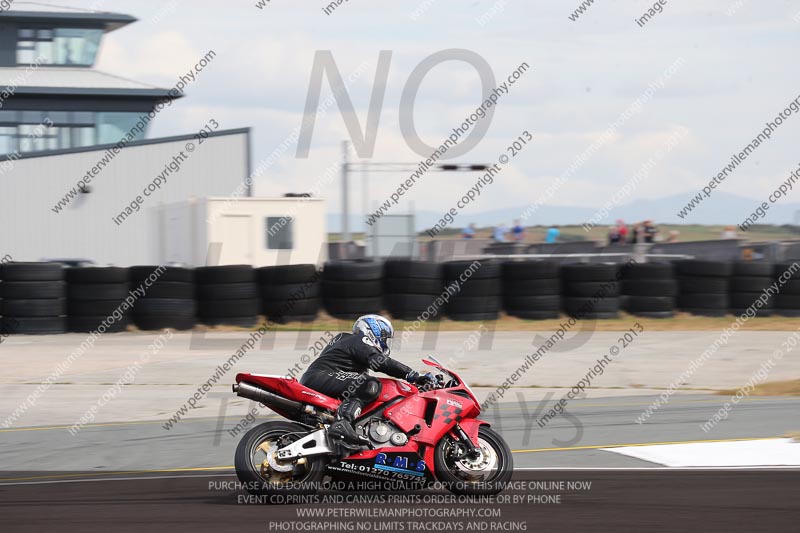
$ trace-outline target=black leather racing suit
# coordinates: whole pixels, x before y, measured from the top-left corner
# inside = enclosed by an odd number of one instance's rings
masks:
[[[385,355],[370,342],[368,338],[360,334],[340,333],[323,349],[318,359],[314,361],[300,379],[300,383],[326,395],[347,400],[351,399],[358,400],[362,405],[375,400],[380,392],[380,382],[367,374],[370,369],[404,380],[413,369]]]
[[[321,393],[343,400],[338,410],[339,419],[332,424],[328,430],[328,436],[341,441],[346,445],[359,445],[363,439],[354,431],[353,422],[360,414],[363,407],[378,398],[381,391],[380,381],[368,374],[370,369],[401,379],[406,379],[409,375],[411,368],[383,354],[368,338],[361,334],[339,333],[323,350],[317,360],[312,363],[300,379],[300,383]]]

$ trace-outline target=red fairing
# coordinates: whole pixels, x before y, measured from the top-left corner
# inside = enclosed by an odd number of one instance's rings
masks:
[[[236,375],[236,382],[239,383],[243,381],[257,385],[269,391],[289,399],[303,403],[313,405],[325,409],[335,411],[339,406],[341,402],[337,399],[329,397],[321,393],[307,387],[301,384],[294,378],[289,379],[279,376],[271,376],[243,373]]]
[[[361,413],[367,413],[375,409],[380,407],[387,402],[399,397],[406,397],[414,395],[418,393],[418,389],[414,386],[402,381],[395,380],[387,378],[378,378],[382,386],[381,392],[375,401],[364,407]]]

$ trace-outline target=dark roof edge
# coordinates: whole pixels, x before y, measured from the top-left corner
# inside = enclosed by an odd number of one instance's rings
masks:
[[[63,12],[8,10],[0,12],[0,19],[13,20],[27,20],[56,22],[60,21],[67,22],[92,22],[105,23],[105,32],[113,31],[121,27],[137,21],[138,19],[132,16],[118,13],[102,12]]]
[[[63,155],[107,150],[116,146],[117,143],[106,144],[75,148],[52,150],[20,154],[19,157],[14,157],[14,160],[18,160]],[[196,138],[197,134],[188,134],[150,139],[146,139],[128,142],[124,148],[130,147],[151,145],[172,142],[190,140]],[[243,134],[247,135],[249,144],[250,131],[251,127],[245,127],[208,133],[208,137],[212,137]],[[2,154],[0,162],[8,160],[10,154]]]
[[[84,88],[62,87],[50,87],[20,86],[15,89],[14,94],[29,95],[94,96],[134,96],[154,98],[167,97],[172,89],[154,88],[150,89],[134,88]],[[173,98],[180,98],[184,94],[179,94]]]

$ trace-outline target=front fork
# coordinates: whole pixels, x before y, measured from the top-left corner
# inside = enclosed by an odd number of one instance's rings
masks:
[[[480,450],[475,445],[461,426],[457,422],[451,431],[460,441],[456,444],[457,448],[455,455],[454,453],[456,459],[462,459],[464,458],[475,459],[480,456]]]

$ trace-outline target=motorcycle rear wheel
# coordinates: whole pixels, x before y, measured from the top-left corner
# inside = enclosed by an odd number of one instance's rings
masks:
[[[466,458],[458,459],[453,455],[456,449],[456,442],[450,436],[446,436],[437,445],[434,452],[435,471],[437,480],[444,483],[451,492],[461,495],[493,495],[499,493],[505,484],[509,482],[513,473],[513,459],[510,449],[507,444],[499,434],[487,426],[480,426],[478,434],[478,444],[482,454],[478,459],[472,460]]]
[[[235,454],[235,468],[238,479],[249,493],[260,496],[283,495],[301,495],[314,493],[319,487],[325,472],[324,460],[319,457],[309,457],[290,462],[277,460],[274,455],[278,448],[278,439],[282,440],[284,446],[309,434],[309,428],[289,422],[273,421],[258,425],[246,433],[238,445]]]

